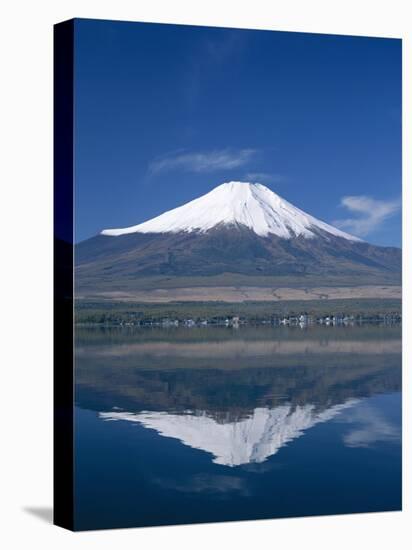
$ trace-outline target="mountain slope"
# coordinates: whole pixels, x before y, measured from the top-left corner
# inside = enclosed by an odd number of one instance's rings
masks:
[[[342,232],[294,207],[260,184],[231,183],[218,187],[203,197],[142,224],[130,228],[106,230],[99,235],[77,245],[75,254],[77,290],[82,294],[160,287],[164,286],[233,285],[266,286],[289,285],[293,286],[318,285],[400,284],[401,251],[395,248],[374,246]]]
[[[160,233],[197,232],[204,233],[214,228],[224,225],[239,225],[249,229],[260,236],[274,235],[286,239],[301,236],[308,238],[316,237],[320,231],[353,241],[361,240],[335,228],[307,214],[286,201],[263,185],[244,182],[228,182],[218,186],[203,196],[141,224],[127,228],[102,230],[102,235],[111,236],[118,236],[136,233]]]

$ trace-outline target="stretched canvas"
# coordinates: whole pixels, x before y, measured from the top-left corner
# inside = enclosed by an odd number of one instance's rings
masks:
[[[401,40],[395,39],[114,21],[75,19],[55,25],[55,524],[74,530],[85,530],[401,510]]]

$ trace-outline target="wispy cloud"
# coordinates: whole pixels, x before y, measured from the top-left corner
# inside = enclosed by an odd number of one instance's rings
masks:
[[[212,172],[222,170],[228,170],[240,167],[246,165],[258,152],[254,149],[244,149],[238,150],[224,149],[222,150],[216,150],[205,152],[191,152],[181,151],[161,157],[155,159],[149,164],[148,171],[150,175],[176,170],[180,170],[188,172],[203,173]]]
[[[249,172],[244,175],[244,180],[254,183],[279,183],[285,181],[285,177],[280,174],[261,172]]]
[[[341,205],[356,217],[334,220],[333,225],[350,232],[361,237],[369,235],[379,228],[386,220],[399,211],[401,207],[401,203],[400,199],[388,200],[380,200],[365,196],[346,196],[341,199]]]
[[[229,71],[241,59],[241,55],[249,40],[247,33],[226,29],[223,33],[221,29],[214,29],[205,40],[200,40],[196,46],[187,50],[186,54],[187,58],[182,60],[183,76],[181,80],[181,91],[189,106],[193,107],[207,91],[208,87],[208,83],[219,77],[220,72],[224,66],[230,64]]]
[[[235,56],[241,53],[247,41],[247,36],[245,33],[241,33],[237,30],[232,31],[227,31],[223,33],[218,32],[212,39],[207,39],[204,44],[205,61],[213,64],[218,63],[223,63]]]

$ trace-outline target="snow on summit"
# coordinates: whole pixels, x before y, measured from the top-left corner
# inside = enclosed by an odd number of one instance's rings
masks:
[[[339,237],[355,241],[359,239],[315,218],[292,205],[265,186],[259,183],[239,182],[231,181],[218,186],[208,193],[179,207],[166,212],[152,219],[140,224],[125,228],[102,230],[101,235],[116,236],[134,233],[150,233],[205,232],[220,225],[242,225],[250,229],[260,236],[267,236],[273,234],[286,239],[298,236],[309,238],[316,236],[316,230],[320,230]]]

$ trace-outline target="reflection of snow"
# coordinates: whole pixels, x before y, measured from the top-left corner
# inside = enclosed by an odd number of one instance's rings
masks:
[[[219,423],[205,413],[195,415],[191,414],[171,414],[164,412],[146,412],[136,413],[120,412],[100,413],[100,417],[106,420],[126,420],[139,423],[148,428],[155,429],[161,436],[176,438],[186,445],[211,453],[214,457],[213,462],[223,465],[234,466],[250,463],[259,463],[265,461],[268,457],[277,453],[279,449],[289,442],[303,435],[304,431],[319,423],[330,420],[357,401],[350,400],[343,404],[337,405],[321,412],[317,412],[314,405],[306,405],[293,407],[289,403],[272,409],[262,408],[256,408],[250,417],[235,422]]]
[[[380,412],[373,406],[365,404],[361,407],[354,410],[350,414],[345,417],[345,422],[359,425],[344,436],[343,440],[346,446],[351,447],[369,447],[378,442],[398,442],[401,438],[401,433],[400,428],[392,424],[384,418]]]

